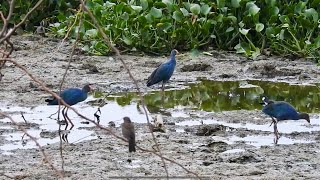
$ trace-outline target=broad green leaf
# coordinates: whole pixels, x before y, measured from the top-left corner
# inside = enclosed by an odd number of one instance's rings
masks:
[[[225,0],[217,0],[217,4],[219,9],[226,7],[225,6]]]
[[[66,20],[67,18],[65,17],[67,16],[61,13],[60,12],[58,16],[57,14],[57,17],[60,23],[61,22],[62,22]]]
[[[270,9],[270,14],[273,15],[278,15],[280,10],[279,9],[277,6],[275,6]]]
[[[267,5],[272,7],[275,6],[275,5],[277,1],[275,0],[265,0],[265,1]]]
[[[124,6],[126,5],[122,2],[122,3],[119,4],[115,6],[117,7],[115,9],[116,13],[121,14]]]
[[[239,8],[240,6],[240,4],[241,0],[231,0],[231,6],[234,8]]]
[[[278,39],[283,40],[284,40],[284,34],[285,30],[283,28],[278,35],[277,33],[277,35]]]
[[[208,13],[211,11],[211,7],[209,5],[205,4],[201,6],[201,13],[204,15],[210,14]]]
[[[259,55],[261,55],[260,49],[259,48],[255,48],[257,49],[253,52],[252,51],[251,57],[252,59],[256,59]]]
[[[173,4],[173,0],[162,0],[162,2],[168,5],[172,5]]]
[[[234,29],[234,27],[229,27],[226,31],[227,33],[233,31]]]
[[[172,27],[172,24],[167,22],[165,23],[158,23],[156,26],[158,27],[156,28],[165,32],[170,28]]]
[[[166,8],[167,6],[168,5],[162,2],[155,2],[153,5],[153,7],[158,8]]]
[[[122,19],[125,21],[128,21],[129,19],[129,14],[126,12],[125,11],[122,15]]]
[[[200,12],[200,5],[196,4],[191,4],[190,9],[190,10],[193,14],[198,15]]]
[[[243,28],[245,24],[241,21],[241,22],[238,23],[239,27],[242,28]]]
[[[162,17],[162,11],[163,10],[159,9],[152,7],[150,11],[150,13],[153,17],[158,18]]]
[[[148,13],[145,17],[150,24],[151,22],[152,24],[153,20],[151,13],[152,12]]]
[[[249,6],[249,13],[251,16],[255,16],[260,10],[260,8],[255,4],[253,3],[255,2],[248,2],[247,5],[248,8]]]
[[[124,38],[122,38],[124,42],[124,43],[128,45],[132,45],[132,40],[128,37],[124,35],[122,37]]]
[[[257,23],[255,26],[255,28],[257,32],[261,32],[264,28],[264,24],[260,23]]]
[[[250,29],[239,28],[239,32],[244,35],[248,35],[246,34],[248,33]]]
[[[294,10],[296,14],[297,13],[298,14],[302,12],[302,11],[305,7],[307,3],[308,2],[298,1],[300,2],[296,5]]]
[[[184,8],[180,8],[180,10],[183,14],[185,16],[189,16],[189,14],[188,10]]]
[[[232,15],[226,17],[231,20],[234,24],[237,23],[237,18],[234,16],[230,16]]]
[[[318,21],[318,13],[315,9],[311,8],[310,9],[306,9],[305,12],[305,13],[307,16],[308,17],[312,17],[314,23],[317,23]]]
[[[131,8],[139,13],[143,8],[144,7],[140,6],[131,5]]]
[[[275,31],[273,27],[269,27],[267,28],[266,29],[266,33],[267,37],[271,38],[276,36],[274,35],[275,33]]]
[[[190,56],[192,57],[196,57],[200,55],[200,51],[197,49],[192,49],[190,52]]]
[[[290,21],[289,17],[287,15],[283,15],[279,17],[279,20],[283,23],[289,23]]]
[[[107,7],[111,7],[116,5],[116,4],[108,1],[106,2],[105,2],[103,6]]]
[[[183,2],[184,5],[187,10],[190,10],[191,4],[188,2]]]
[[[250,48],[248,43],[242,42],[238,44],[233,48],[236,50],[236,53],[243,53],[247,55],[249,55],[250,51]]]
[[[184,16],[183,17],[183,13],[182,13],[178,10],[174,12],[172,18],[176,20],[177,21],[181,21],[182,20]]]
[[[57,32],[58,35],[60,36],[64,36],[66,32],[65,29],[59,29]]]
[[[317,50],[320,46],[320,35],[314,40],[315,47]]]
[[[148,8],[148,1],[146,0],[140,0],[140,3],[144,11],[145,10]]]

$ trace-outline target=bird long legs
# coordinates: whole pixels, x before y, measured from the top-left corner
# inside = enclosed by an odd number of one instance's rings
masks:
[[[275,141],[274,139],[275,144],[277,144],[280,137],[280,136],[277,126],[278,121],[272,117],[271,116],[272,120],[272,124],[271,122],[270,127],[273,123],[274,125],[274,129]]]
[[[64,107],[62,110],[62,114],[66,121],[66,129],[68,125],[68,122],[70,122],[71,126],[70,131],[74,126],[74,125],[71,120],[68,116],[67,113],[69,108],[68,107]]]

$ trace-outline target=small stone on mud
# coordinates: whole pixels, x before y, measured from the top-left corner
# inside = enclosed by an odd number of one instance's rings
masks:
[[[227,148],[228,144],[224,142],[220,141],[214,141],[216,142],[211,142],[207,144],[207,146],[211,151],[218,152],[223,152],[227,150]]]
[[[88,70],[87,74],[95,74],[100,72],[95,64],[90,63],[86,63],[82,65],[81,69],[87,69]]]
[[[311,79],[311,78],[308,74],[304,73],[303,72],[300,76],[299,74],[299,80],[302,80]]]
[[[113,127],[117,127],[116,126],[114,121],[111,121],[108,123],[108,127],[115,128]]]
[[[202,63],[198,63],[198,64],[185,65],[181,68],[181,72],[185,72],[200,71],[208,71],[211,67],[212,69],[211,65]]]
[[[89,122],[87,121],[82,121],[79,123],[84,124],[89,124]]]
[[[222,125],[203,125],[205,126],[200,126],[197,131],[196,134],[196,135],[201,136],[209,136],[219,132],[227,130],[226,129],[226,127]]]
[[[255,162],[261,162],[262,160],[256,157],[252,154],[241,154],[235,157],[232,157],[227,160],[227,162],[232,163],[236,163],[243,164]]]
[[[218,76],[221,78],[233,78],[238,77],[236,75],[232,74],[225,74],[225,73]]]
[[[205,161],[203,163],[204,166],[208,166],[212,164],[213,164],[213,162],[209,162]]]

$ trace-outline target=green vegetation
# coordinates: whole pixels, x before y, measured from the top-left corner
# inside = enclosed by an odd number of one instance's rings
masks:
[[[235,49],[238,53],[242,53],[253,58],[261,54],[265,48],[269,48],[275,54],[284,54],[310,58],[319,58],[320,36],[320,24],[319,20],[320,4],[320,0],[302,1],[291,1],[261,0],[257,1],[243,0],[236,0],[226,1],[224,0],[210,1],[205,0],[184,2],[180,1],[166,0],[114,1],[90,0],[87,5],[97,18],[107,34],[109,35],[113,43],[120,49],[137,49],[141,51],[158,52],[164,52],[174,48],[185,50],[196,49],[205,49],[210,47],[227,50]],[[99,54],[106,54],[108,49],[97,31],[90,21],[89,16],[85,16],[85,23],[80,28],[76,26],[73,29],[73,38],[76,32],[80,31],[82,40],[87,45],[86,50]],[[54,24],[52,29],[57,35],[64,36],[68,28],[81,14],[78,13],[67,17],[59,23]]]
[[[320,56],[319,50],[320,44],[320,22],[319,18],[320,6],[320,0],[298,1],[285,0],[281,1],[271,0],[232,0],[228,1],[222,0],[209,1],[205,0],[190,0],[186,2],[179,0],[141,0],[137,1],[121,0],[86,0],[87,5],[111,39],[112,43],[122,50],[135,50],[158,53],[168,52],[173,48],[184,50],[200,49],[205,50],[211,47],[216,49],[229,50],[234,50],[247,56],[254,58],[265,52],[270,51],[274,54],[308,58],[318,60]],[[79,7],[78,1],[70,1],[74,3],[67,3],[61,0],[51,0],[44,3],[43,10],[44,14],[35,14],[32,18],[37,20],[54,15],[57,22],[51,24],[50,30],[55,36],[64,37],[71,27],[71,38],[75,38],[78,31],[85,49],[92,54],[108,54],[110,50],[103,41],[101,36],[92,23],[88,15],[77,11]],[[30,0],[25,3],[18,0],[16,14],[14,20],[21,17],[35,0]],[[84,18],[83,24],[79,27],[80,16]],[[5,11],[5,2],[0,8]]]
[[[60,17],[62,15],[63,17],[72,15],[72,12],[70,10],[78,7],[78,0],[71,0],[66,2],[65,0],[45,0],[37,9],[37,10],[32,13],[27,21],[23,25],[23,29],[30,31],[34,31],[36,26],[38,26],[42,20],[53,23],[58,20],[56,16]],[[22,19],[34,6],[39,0],[15,0],[13,12],[12,17],[9,22],[10,25],[18,24]],[[6,18],[8,14],[10,6],[8,0],[1,0],[0,7],[0,12],[1,10]],[[2,26],[2,21],[0,21],[0,26]]]
[[[246,85],[246,81],[213,81],[205,80],[200,83],[188,85],[191,86],[186,89],[165,91],[164,101],[162,101],[161,91],[157,91],[145,95],[145,102],[150,113],[157,113],[163,108],[173,108],[179,106],[185,106],[199,110],[219,112],[221,111],[240,110],[245,109],[247,110],[262,109],[262,105],[260,104],[262,96],[265,95],[274,100],[281,101],[286,101],[290,103],[301,112],[316,113],[320,112],[319,106],[320,106],[319,84],[313,86],[291,85],[287,83],[277,83],[266,81],[247,81],[249,84],[256,85],[251,87]],[[136,93],[122,93],[117,95],[114,97],[107,97],[107,100],[112,101],[116,101],[119,105],[123,106],[131,104],[134,101],[139,102],[139,99]],[[100,98],[104,95],[100,93],[96,93],[93,97]]]

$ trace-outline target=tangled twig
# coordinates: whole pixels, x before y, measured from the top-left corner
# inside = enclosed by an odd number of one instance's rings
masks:
[[[14,125],[20,130],[24,132],[24,134],[28,136],[31,140],[35,142],[36,145],[42,154],[46,163],[50,166],[61,179],[64,179],[64,177],[62,173],[55,167],[49,158],[47,154],[42,147],[38,142],[37,139],[28,133],[27,130],[14,121],[12,117],[6,114],[7,113],[0,112],[1,115],[9,119],[12,123]]]
[[[83,8],[88,14],[95,25],[98,29],[104,40],[107,44],[112,50],[116,55],[117,57],[121,62],[123,66],[126,70],[129,75],[129,76],[133,82],[134,83],[139,95],[143,109],[145,113],[148,125],[150,124],[150,119],[149,121],[148,113],[145,106],[144,98],[140,89],[137,81],[133,76],[130,70],[127,65],[124,61],[118,49],[112,45],[109,38],[108,37],[104,32],[99,24],[97,20],[92,13],[86,6],[83,0],[80,0],[81,4],[82,4]],[[156,145],[160,155],[159,157],[160,157],[164,166],[165,171],[167,176],[167,180],[169,177],[169,175],[166,164],[162,155],[159,145],[153,132],[151,129],[149,129],[153,139]]]

